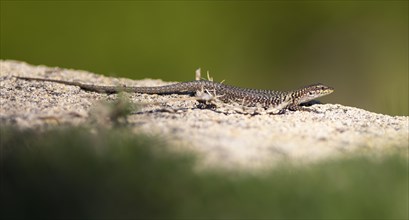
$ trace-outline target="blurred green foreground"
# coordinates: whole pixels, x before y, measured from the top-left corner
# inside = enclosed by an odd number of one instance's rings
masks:
[[[220,218],[227,219],[239,218],[252,219],[296,219],[408,219],[408,159],[401,156],[390,156],[377,160],[361,157],[329,162],[298,168],[287,165],[271,170],[258,173],[207,170],[199,172],[193,170],[195,160],[192,156],[172,153],[158,138],[132,134],[125,130],[95,130],[91,132],[87,129],[61,129],[42,133],[31,131],[19,131],[2,127],[1,132],[1,192],[0,219],[143,219],[149,218],[162,219]]]

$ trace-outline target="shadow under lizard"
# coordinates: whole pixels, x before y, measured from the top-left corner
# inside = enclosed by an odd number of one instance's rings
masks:
[[[228,105],[224,106],[228,108],[242,109],[238,112],[248,112],[249,108],[252,113],[261,111],[272,114],[281,114],[288,110],[297,111],[295,110],[314,111],[299,105],[308,102],[320,97],[327,95],[333,92],[334,88],[319,83],[303,87],[295,90],[285,91],[280,91],[253,89],[243,88],[227,85],[223,83],[206,80],[197,80],[186,82],[182,82],[169,85],[151,87],[117,86],[91,85],[79,82],[42,78],[24,77],[16,76],[17,79],[28,80],[53,82],[68,85],[77,86],[84,90],[109,94],[122,92],[150,94],[187,94],[196,95],[198,101],[207,104],[212,104],[217,100]]]

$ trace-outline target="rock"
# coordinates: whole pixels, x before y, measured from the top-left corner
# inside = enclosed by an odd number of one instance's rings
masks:
[[[127,118],[127,125],[135,132],[157,135],[168,141],[170,145],[180,150],[188,149],[198,154],[202,166],[219,166],[229,168],[252,168],[269,167],[281,161],[297,164],[315,162],[347,155],[367,154],[375,152],[381,154],[402,150],[407,152],[409,143],[409,116],[388,116],[338,104],[317,104],[310,107],[320,113],[299,111],[286,113],[281,115],[249,115],[233,113],[222,113],[209,109],[199,109],[194,99],[186,95],[164,95],[128,94],[130,101],[139,105],[140,109],[131,113]],[[118,94],[102,94],[84,91],[77,87],[49,82],[19,80],[12,76],[23,76],[69,80],[102,85],[154,86],[168,84],[160,80],[135,80],[106,77],[83,71],[29,65],[22,62],[6,60],[0,62],[0,123],[27,129],[51,128],[61,125],[87,125],[94,114],[102,114],[95,110],[102,100],[117,100]]]

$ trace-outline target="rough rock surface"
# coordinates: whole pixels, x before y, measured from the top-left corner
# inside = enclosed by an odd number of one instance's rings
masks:
[[[197,153],[203,165],[252,168],[269,166],[281,161],[285,161],[303,164],[346,155],[377,151],[382,154],[398,149],[408,152],[409,132],[409,116],[391,116],[373,113],[361,109],[334,104],[318,104],[310,107],[320,112],[288,112],[282,115],[263,115],[227,114],[208,109],[198,109],[196,101],[187,95],[167,95],[127,94],[132,103],[143,103],[141,108],[127,117],[128,126],[137,132],[159,135],[178,149],[189,149]],[[26,76],[79,81],[99,85],[117,85],[152,86],[168,84],[160,80],[136,80],[106,77],[83,71],[29,65],[23,62],[13,61],[0,61],[0,123],[24,128],[41,128],[62,125],[79,125],[89,123],[101,101],[117,99],[117,94],[102,94],[84,91],[77,87],[49,82],[19,80],[12,76]]]

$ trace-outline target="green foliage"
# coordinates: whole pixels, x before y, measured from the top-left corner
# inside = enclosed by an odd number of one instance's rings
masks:
[[[206,170],[201,172],[193,171],[194,157],[185,154],[169,152],[169,147],[156,138],[133,134],[124,129],[104,130],[80,128],[62,129],[43,133],[32,131],[19,131],[2,127],[1,132],[1,219],[28,219],[32,218],[51,219],[102,219],[136,219],[155,218],[159,219],[196,218],[273,218],[356,219],[379,219],[408,218],[408,159],[400,156],[391,156],[375,160],[360,157],[336,161],[331,161],[302,168],[283,165],[282,167],[260,173]]]
[[[56,131],[44,134],[37,134],[33,132],[14,133],[6,130],[2,132],[3,172],[3,184],[2,198],[4,202],[1,213],[7,216],[16,216],[20,218],[35,217],[64,218],[98,218],[102,217],[113,218],[127,218],[137,216],[161,217],[174,215],[176,203],[170,202],[177,198],[178,191],[183,190],[178,187],[190,173],[191,161],[181,157],[174,159],[172,154],[159,153],[164,149],[161,143],[142,136],[131,137],[129,133],[118,131],[99,131],[95,134],[91,134],[85,129],[71,129],[67,131]],[[153,149],[158,152],[152,154]]]

